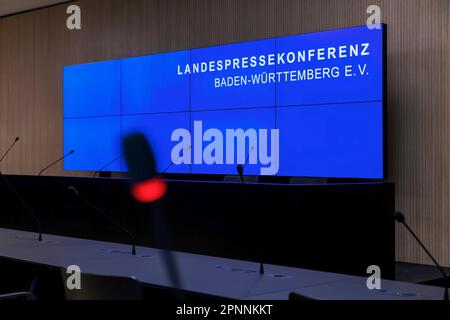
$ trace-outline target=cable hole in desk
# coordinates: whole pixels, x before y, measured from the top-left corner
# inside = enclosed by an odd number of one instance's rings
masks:
[[[286,279],[291,278],[290,276],[282,274],[271,274],[267,276],[275,279]]]
[[[132,252],[130,251],[126,251],[116,250],[105,248],[101,248],[100,251],[107,253],[109,253],[121,255],[125,255],[132,256]],[[153,257],[152,255],[144,254],[141,255],[137,254],[136,257],[141,258],[148,259]]]
[[[40,243],[51,244],[60,244],[60,242],[55,241],[51,240],[47,240],[43,239],[44,240],[40,241],[36,238],[29,237],[13,236],[12,239],[24,240],[36,242]]]
[[[248,269],[237,268],[227,267],[220,265],[215,266],[216,269],[222,270],[230,272],[250,274],[256,274],[257,272],[256,270]]]

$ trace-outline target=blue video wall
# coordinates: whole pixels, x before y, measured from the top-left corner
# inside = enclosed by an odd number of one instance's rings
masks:
[[[76,150],[75,154],[64,161],[65,170],[95,171],[109,164],[103,171],[123,171],[127,169],[121,154],[121,140],[129,133],[142,132],[147,136],[154,150],[159,171],[190,174],[236,174],[236,164],[245,164],[245,173],[251,175],[264,175],[379,179],[384,177],[383,132],[383,93],[384,65],[383,28],[371,30],[364,26],[359,27],[174,52],[64,67],[64,151]]]

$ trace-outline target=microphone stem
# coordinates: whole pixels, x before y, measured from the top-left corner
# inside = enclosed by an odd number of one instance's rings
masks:
[[[62,157],[55,161],[51,164],[45,168],[40,171],[38,175],[39,176],[41,176],[43,172],[44,172],[55,165],[56,164],[60,162],[65,159],[71,155],[75,153],[76,152],[72,150],[72,151],[66,154]]]
[[[162,178],[162,177],[168,170],[172,168],[175,164],[173,161],[172,163],[167,166],[162,172],[157,175],[161,178]],[[189,148],[186,148],[184,151],[183,149],[183,153],[190,150],[192,147],[193,146],[189,146]],[[180,155],[177,159],[177,162],[180,158]]]
[[[95,178],[97,174],[99,174],[106,168],[115,162],[122,158],[123,155],[121,155],[121,156],[111,161],[105,165],[100,169],[95,172],[92,177],[93,178]]]
[[[264,267],[264,263],[262,262],[260,262],[260,270],[259,271],[260,275],[264,275],[265,274]]]
[[[448,290],[449,286],[449,281],[448,276],[445,271],[440,265],[437,261],[418,237],[416,235],[406,222],[401,223],[404,225],[409,232],[415,239],[433,262],[438,269],[440,271],[444,278],[446,287],[445,286],[444,300],[448,301],[449,299],[449,294]]]
[[[28,213],[30,217],[34,220],[37,225],[38,229],[39,236],[38,239],[41,243],[42,241],[42,229],[40,220],[37,217],[32,211],[31,209],[16,189],[2,173],[0,170],[0,175],[4,181],[13,192],[18,199],[22,204]]]
[[[260,267],[259,271],[260,275],[264,275],[265,274],[264,261],[264,257],[263,250],[264,249],[260,248]]]
[[[63,158],[61,158],[51,164],[45,168],[40,171],[38,175],[39,176],[43,175],[41,174],[43,173],[48,169],[50,168],[65,158],[64,156]]]
[[[447,278],[447,274],[435,259],[429,251],[421,241],[415,234],[412,229],[411,229],[407,223],[403,223],[404,225],[416,240],[420,245],[426,253],[436,266],[445,278]]]
[[[176,258],[173,253],[170,249],[171,245],[163,210],[164,203],[162,199],[152,205],[148,204],[146,206],[148,210],[154,211],[150,215],[151,219],[151,223],[157,244],[161,249],[161,253],[166,264],[167,272],[171,281],[173,286],[177,289],[182,289],[183,284],[177,267]]]
[[[102,210],[96,206],[81,194],[80,193],[76,193],[80,198],[85,203],[103,216],[109,221],[115,225],[125,233],[126,233],[128,237],[132,240],[132,255],[136,255],[136,247],[135,245],[136,241],[133,235],[126,229],[116,221],[113,219]]]
[[[11,150],[15,145],[17,142],[16,140],[8,149],[4,154],[0,160],[0,164],[1,163]]]

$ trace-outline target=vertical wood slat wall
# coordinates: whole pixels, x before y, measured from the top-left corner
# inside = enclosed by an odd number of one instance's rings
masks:
[[[73,2],[82,7],[82,31],[68,31],[65,26],[67,4],[0,19],[0,153],[17,135],[22,138],[16,149],[1,166],[3,172],[13,174],[35,174],[46,164],[58,157],[62,151],[62,67],[66,65],[214,45],[366,24],[366,8],[372,4],[378,4],[382,10],[383,20],[388,26],[388,179],[396,183],[397,208],[406,214],[412,226],[444,265],[450,266],[450,145],[450,25],[450,1],[446,0],[81,0]],[[399,261],[431,263],[409,236],[399,227],[397,238],[397,257]],[[48,172],[53,175],[87,175],[79,172],[63,172],[61,165]]]

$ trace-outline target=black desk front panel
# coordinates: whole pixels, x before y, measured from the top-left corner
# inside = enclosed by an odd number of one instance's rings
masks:
[[[171,181],[165,203],[167,223],[172,240],[171,249],[179,251],[253,261],[259,261],[261,254],[266,263],[365,276],[368,265],[380,265],[384,278],[393,278],[395,257],[395,227],[392,218],[395,200],[393,184],[351,184],[304,186],[261,184],[249,184],[245,185],[229,183]],[[135,234],[140,245],[155,247],[148,210],[133,202],[128,193],[128,181],[120,179],[102,179],[55,177],[7,176],[42,220],[44,232],[52,234],[99,240],[129,243],[128,238],[119,230],[67,191],[67,186],[75,186],[78,190]],[[0,218],[0,227],[34,231],[36,226],[4,183],[0,182],[1,211]]]

